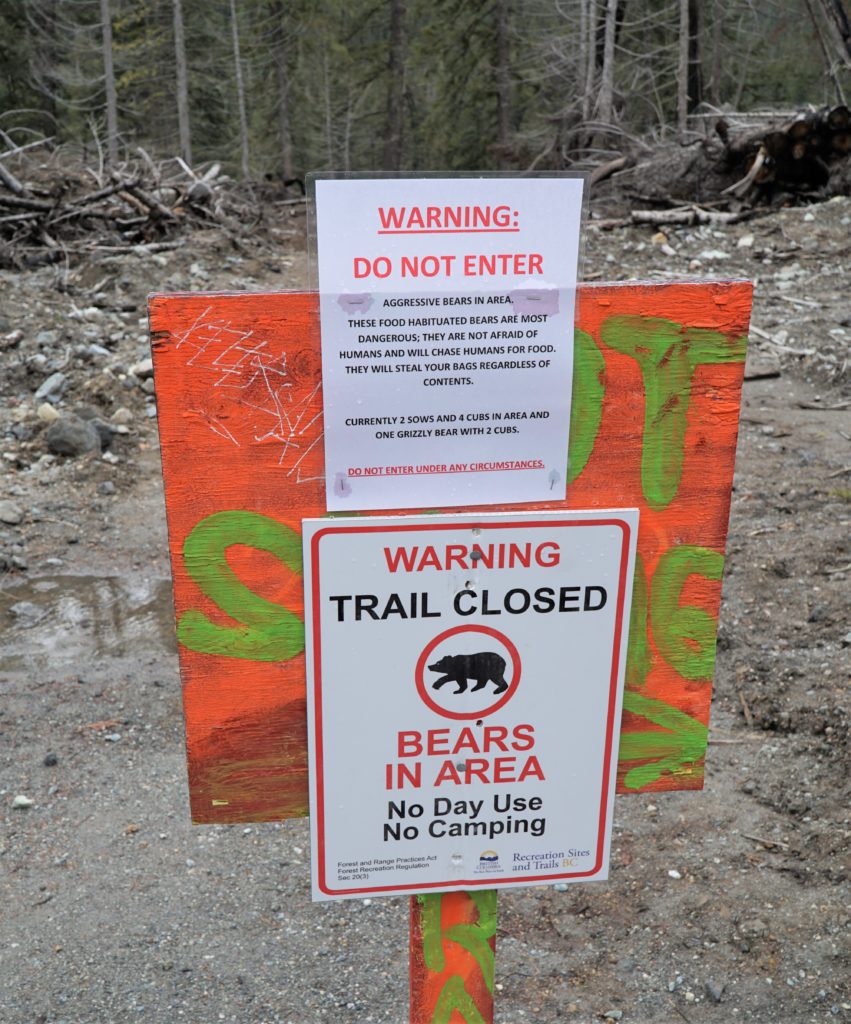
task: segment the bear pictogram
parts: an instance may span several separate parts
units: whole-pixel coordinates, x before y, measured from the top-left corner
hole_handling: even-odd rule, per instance
[[[504,675],[506,664],[505,659],[495,652],[481,652],[473,654],[446,655],[427,667],[432,671],[444,674],[432,684],[433,689],[438,689],[447,682],[455,682],[457,686],[455,694],[465,692],[468,688],[468,680],[476,680],[470,692],[482,689],[489,681],[495,684],[494,694],[500,694],[508,688]]]

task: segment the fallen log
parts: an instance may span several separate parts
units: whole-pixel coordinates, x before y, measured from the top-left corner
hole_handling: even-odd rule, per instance
[[[0,181],[11,191],[17,195],[23,195],[25,191],[23,184],[0,162]]]
[[[749,189],[758,176],[762,168],[767,156],[765,148],[761,146],[759,151],[750,168],[744,178],[723,190],[720,195],[725,195],[732,194],[738,196],[744,195]]]
[[[4,141],[13,147],[1,153],[0,154],[0,161],[12,158],[28,152],[34,149],[49,145],[53,142],[53,137],[48,137],[20,145],[15,145],[9,137],[3,132]]]
[[[665,210],[632,210],[630,216],[631,222],[635,224],[669,225],[718,224],[734,224],[754,216],[754,210],[743,210],[734,212],[716,211],[705,210],[697,206],[691,206]]]
[[[16,194],[12,196],[0,195],[0,206],[6,206],[43,212],[49,212],[55,208],[55,204],[44,200],[31,199],[21,195]]]
[[[123,190],[135,199],[153,215],[162,220],[178,220],[177,214],[149,193],[142,189],[139,185],[134,182],[124,183]]]
[[[121,191],[126,188],[128,183],[124,181],[119,181],[92,193],[82,196],[70,201],[68,205],[75,206],[80,206],[92,204]],[[128,184],[138,184],[138,179],[135,179]]]
[[[588,180],[589,185],[593,186],[608,178],[613,174],[627,166],[628,161],[628,157],[624,156],[620,156],[605,163],[595,168],[591,173]]]

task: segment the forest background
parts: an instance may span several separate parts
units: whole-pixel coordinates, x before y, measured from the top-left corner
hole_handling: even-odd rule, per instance
[[[0,129],[7,148],[46,138],[78,150],[83,161],[116,162],[140,146],[157,158],[179,155],[191,166],[214,160],[241,178],[301,178],[308,170],[553,169],[647,147],[670,137],[688,141],[705,133],[719,110],[792,112],[803,104],[844,103],[851,84],[851,26],[842,0],[291,0],[0,0]]]

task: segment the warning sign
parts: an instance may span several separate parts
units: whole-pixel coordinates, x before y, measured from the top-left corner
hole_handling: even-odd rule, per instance
[[[583,190],[582,179],[560,175],[527,177],[476,177],[322,178],[316,181],[317,257],[321,327],[327,509],[334,511],[422,508],[424,492],[434,506],[447,507],[559,499],[565,495],[573,361],[574,310]]]
[[[328,519],[304,521],[313,899],[602,879],[606,875],[638,512],[614,511]]]

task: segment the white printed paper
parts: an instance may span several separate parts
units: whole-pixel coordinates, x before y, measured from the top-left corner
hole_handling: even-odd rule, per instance
[[[602,880],[607,871],[638,512],[620,510],[443,516],[362,517],[307,520],[303,523],[313,899]]]
[[[322,179],[315,182],[323,371],[327,506],[330,511],[464,506],[564,498],[573,366],[573,327],[582,191],[580,178]]]

